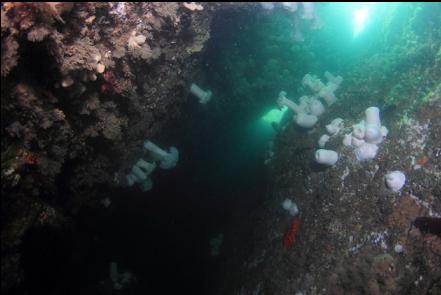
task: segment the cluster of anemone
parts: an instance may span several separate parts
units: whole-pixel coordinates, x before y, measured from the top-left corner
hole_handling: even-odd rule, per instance
[[[150,191],[153,187],[153,183],[150,176],[156,168],[158,161],[160,169],[170,169],[175,167],[179,158],[179,154],[178,150],[174,147],[170,147],[168,152],[162,149],[147,139],[144,143],[144,148],[150,153],[151,157],[151,163],[143,159],[140,159],[133,165],[130,173],[126,175],[127,182],[128,186],[132,186],[136,183],[140,188],[144,192]]]
[[[342,143],[346,146],[355,148],[354,153],[359,161],[365,161],[374,159],[378,150],[378,146],[388,134],[388,129],[384,126],[381,125],[380,112],[377,107],[368,107],[365,112],[365,120],[363,120],[359,123],[353,126],[353,131],[345,136]]]
[[[319,138],[318,144],[320,148],[323,148],[332,136],[335,136],[339,134],[340,130],[344,127],[343,120],[344,119],[339,118],[335,118],[337,119],[332,120],[330,124],[326,125],[326,129],[328,133],[323,135]]]
[[[339,157],[337,152],[330,150],[323,149],[331,137],[338,135],[340,131],[344,126],[343,119],[339,118],[335,118],[337,119],[332,120],[330,124],[326,125],[326,129],[328,133],[321,136],[318,142],[318,144],[321,149],[317,150],[315,154],[315,158],[316,162],[321,164],[328,165],[334,165],[338,161]]]
[[[328,82],[325,85],[318,77],[308,74],[305,75],[302,80],[302,85],[309,88],[315,95],[321,98],[325,101],[328,106],[330,106],[335,103],[337,99],[335,95],[335,92],[339,87],[344,79],[340,76],[335,76],[329,72],[325,72],[325,76]]]
[[[299,100],[298,104],[294,102],[286,97],[287,93],[285,91],[281,91],[277,100],[277,103],[279,107],[285,106],[292,110],[295,114],[294,120],[298,126],[305,128],[311,128],[318,122],[318,118],[325,112],[326,109],[320,98],[330,107],[337,99],[334,93],[338,88],[343,80],[341,76],[334,77],[330,72],[325,72],[325,76],[328,81],[326,85],[318,78],[309,74],[305,75],[302,80],[302,84],[312,90],[314,94],[310,96],[302,96]]]
[[[319,117],[324,111],[324,107],[318,99],[311,97],[303,96],[300,100],[299,104],[294,103],[294,102],[286,97],[286,91],[281,91],[277,100],[277,103],[279,107],[285,106],[292,110],[295,114],[294,120],[298,126],[305,128],[312,128],[317,122]]]
[[[351,133],[344,135],[343,144],[348,147],[353,147],[355,155],[358,161],[366,161],[374,159],[378,151],[378,144],[380,144],[387,135],[388,131],[386,127],[381,125],[380,114],[380,110],[376,107],[368,107],[365,112],[365,119],[359,123],[352,126],[353,130]],[[329,135],[326,134],[321,136],[318,142],[319,147],[323,148],[330,137],[338,134],[343,127],[343,121],[341,118],[337,118],[327,125],[326,129]],[[319,149],[315,155],[316,162],[327,165],[334,165],[338,160],[338,154],[334,151],[322,149]]]
[[[343,143],[345,146],[354,148],[354,153],[358,161],[368,161],[375,158],[379,149],[378,145],[384,140],[388,133],[388,129],[381,124],[380,115],[380,110],[376,107],[368,107],[365,112],[365,119],[358,123],[352,126],[353,131],[351,133],[344,135]],[[322,149],[318,149],[315,154],[315,159],[317,163],[332,166],[338,161],[339,157],[338,153],[332,150],[327,150],[323,148],[330,137],[338,134],[343,127],[343,121],[341,118],[337,118],[325,127],[330,135],[326,134],[321,136],[318,142],[318,146]],[[404,185],[406,180],[406,177],[402,171],[393,171],[385,175],[386,186],[394,192],[399,192]]]
[[[153,183],[150,177],[149,177],[156,168],[156,164],[148,162],[140,158],[136,163],[136,164],[132,166],[131,172],[126,176],[128,186],[132,186],[136,183],[139,185],[140,189],[144,192],[151,190]]]

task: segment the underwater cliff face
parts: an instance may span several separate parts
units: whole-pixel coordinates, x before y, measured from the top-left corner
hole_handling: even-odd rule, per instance
[[[124,293],[273,294],[437,294],[441,292],[441,239],[439,232],[441,209],[441,4],[437,3],[273,3],[119,3],[5,2],[1,5],[2,235],[2,291],[12,294]]]

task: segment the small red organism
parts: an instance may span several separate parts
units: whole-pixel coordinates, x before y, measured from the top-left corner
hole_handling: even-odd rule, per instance
[[[298,217],[294,217],[292,221],[289,229],[285,235],[283,241],[283,246],[287,249],[289,249],[294,245],[296,238],[300,225],[300,218]]]
[[[109,70],[103,74],[103,78],[106,82],[102,85],[101,86],[101,91],[105,93],[112,93],[121,94],[126,91],[133,88],[131,83],[130,80],[117,78],[113,72]]]
[[[101,92],[106,93],[111,93],[115,92],[115,87],[117,84],[116,78],[115,77],[112,71],[106,71],[103,75],[104,80],[106,81],[105,83],[101,85]]]
[[[29,152],[25,152],[23,156],[23,160],[25,164],[32,165],[34,165],[38,163],[38,156],[36,154]]]
[[[418,164],[422,166],[426,166],[428,164],[429,160],[430,159],[426,156],[422,157],[418,162]]]
[[[104,73],[103,76],[104,80],[110,83],[115,79],[115,78],[112,72],[110,71],[108,71]]]
[[[103,93],[107,93],[112,91],[112,86],[108,83],[104,83],[106,84],[102,84],[101,87],[101,92]]]

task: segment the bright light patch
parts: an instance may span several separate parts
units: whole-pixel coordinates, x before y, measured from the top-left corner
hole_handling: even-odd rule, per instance
[[[283,105],[282,109],[272,109],[261,118],[264,121],[268,123],[274,123],[272,122],[279,123],[282,118],[284,114],[287,110],[287,107]]]
[[[369,8],[367,7],[362,7],[364,8],[356,9],[353,12],[353,36],[355,37],[358,35],[365,29],[367,21],[369,14]]]

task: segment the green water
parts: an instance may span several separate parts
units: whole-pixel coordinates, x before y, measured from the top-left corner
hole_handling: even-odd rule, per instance
[[[206,65],[208,83],[215,94],[214,99],[223,104],[225,113],[246,110],[236,123],[236,130],[242,130],[243,134],[235,132],[230,142],[236,152],[251,154],[256,154],[262,150],[261,144],[265,145],[274,138],[274,131],[270,129],[271,123],[279,121],[282,114],[278,109],[275,102],[278,94],[281,90],[287,91],[288,97],[296,101],[301,96],[310,93],[300,86],[302,77],[308,73],[317,75],[324,81],[323,72],[328,71],[342,76],[345,80],[350,81],[356,78],[351,76],[355,70],[358,74],[357,79],[363,79],[363,63],[368,59],[380,55],[393,57],[404,44],[413,44],[423,38],[426,25],[440,20],[436,15],[440,5],[428,3],[391,3],[353,2],[349,3],[318,3],[315,9],[323,24],[319,30],[311,29],[311,22],[300,19],[300,29],[304,37],[304,42],[297,42],[293,36],[295,32],[295,19],[299,15],[281,7],[266,11],[259,6],[249,9],[221,12],[215,16],[212,27],[213,31],[206,54]],[[381,62],[381,69],[386,75],[397,69],[388,68],[388,62]],[[412,27],[408,27],[411,19]],[[342,93],[339,89],[337,96]],[[355,102],[359,98],[353,97]]]

